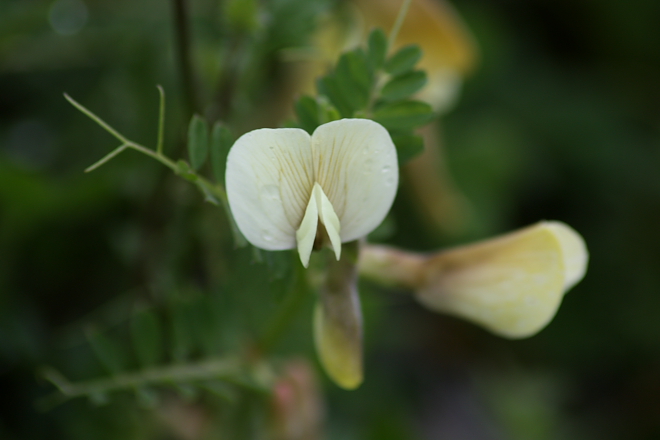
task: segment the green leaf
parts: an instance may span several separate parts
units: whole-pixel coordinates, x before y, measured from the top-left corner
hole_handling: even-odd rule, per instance
[[[368,59],[373,70],[380,69],[383,65],[385,60],[388,47],[388,43],[387,38],[383,30],[378,27],[371,32],[368,38]]]
[[[176,164],[176,174],[180,176],[193,183],[197,182],[198,177],[191,168],[189,164],[183,160],[179,160]]]
[[[196,114],[191,119],[188,131],[188,152],[192,170],[198,170],[203,165],[207,157],[209,148],[209,140],[208,125],[204,118]]]
[[[133,347],[140,365],[144,368],[154,365],[161,361],[163,357],[163,343],[161,323],[156,315],[152,310],[144,309],[136,309],[133,313],[131,321],[131,334]]]
[[[391,137],[396,147],[399,165],[403,165],[411,159],[423,152],[424,148],[423,137],[409,133],[404,134],[392,134]]]
[[[380,96],[384,101],[395,101],[407,98],[418,91],[426,85],[427,81],[427,77],[425,71],[414,71],[394,77],[388,82],[385,85],[381,91]]]
[[[93,328],[89,328],[85,331],[85,335],[99,361],[108,372],[115,374],[120,373],[126,369],[127,363],[127,358],[126,354],[120,345],[115,340],[110,338]]]
[[[364,110],[369,102],[370,93],[373,86],[373,75],[366,56],[363,50],[358,49],[346,53],[341,56],[335,70],[318,81],[319,92],[327,97],[330,102],[339,112],[342,117],[352,117],[356,111]]]
[[[317,85],[319,92],[326,96],[330,102],[337,110],[341,116],[347,118],[352,116],[353,110],[350,104],[345,99],[338,84],[336,77],[333,75],[328,75],[319,79]]]
[[[358,110],[365,109],[368,103],[371,90],[373,83],[372,75],[367,61],[366,56],[362,50],[358,49],[345,53],[340,58],[335,73],[338,85],[344,98],[349,104],[354,112]]]
[[[389,130],[408,130],[425,124],[431,120],[435,115],[430,105],[424,102],[409,100],[399,101],[378,107],[374,113],[374,120],[381,124]]]
[[[224,185],[225,179],[226,166],[227,156],[234,140],[232,135],[228,128],[219,122],[216,122],[213,127],[211,138],[211,163],[214,176],[216,181]]]
[[[155,408],[159,402],[159,396],[157,392],[153,389],[145,387],[137,387],[135,390],[136,397],[138,403],[142,408],[151,409]]]
[[[310,134],[321,124],[320,120],[319,107],[317,101],[313,98],[309,96],[301,96],[295,104],[295,111],[301,128],[302,128]]]
[[[403,74],[412,70],[417,62],[419,61],[422,56],[422,51],[418,45],[407,45],[398,51],[386,61],[384,68],[386,72],[394,76]]]

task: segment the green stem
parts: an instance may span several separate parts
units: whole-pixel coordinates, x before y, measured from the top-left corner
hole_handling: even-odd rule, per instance
[[[140,152],[148,156],[153,158],[169,168],[176,173],[177,171],[177,164],[165,156],[139,144],[133,142],[129,142],[128,147]]]
[[[395,22],[390,33],[389,38],[389,42],[388,46],[391,48],[393,47],[401,27],[406,16],[410,5],[412,0],[403,0],[402,4]]]
[[[157,146],[156,151],[158,155],[162,155],[163,153],[164,130],[165,110],[165,94],[163,89],[160,85],[156,85],[159,91],[160,98],[159,113],[158,133],[157,142]]]
[[[162,128],[164,117],[164,94],[161,94],[161,104],[159,134],[159,143],[156,151],[150,149],[144,146],[129,140],[118,132],[98,116],[66,94],[64,94],[66,99],[79,110],[106,130],[123,143],[120,146],[89,167],[84,171],[88,172],[94,170],[107,162],[125,150],[129,148],[140,152],[158,161],[162,164],[171,169],[175,174],[180,175],[181,173],[177,164],[166,156],[162,154]],[[206,195],[211,195],[220,202],[223,206],[227,207],[227,197],[224,188],[219,184],[215,184],[194,172],[188,165],[186,168],[186,178],[191,181]]]
[[[112,135],[119,140],[124,144],[128,144],[131,142],[111,127],[100,118],[93,113],[82,105],[69,96],[68,94],[64,93],[64,97],[75,107],[83,113],[93,120]]]
[[[181,365],[175,365],[158,368],[151,368],[139,372],[119,374],[108,378],[79,382],[71,382],[55,369],[47,367],[42,370],[43,377],[57,387],[61,396],[65,400],[85,396],[100,395],[119,390],[137,388],[149,385],[217,379],[229,380],[241,383],[246,366],[237,358],[224,358],[222,359],[214,359],[195,364]],[[57,396],[51,395],[44,398],[43,402],[53,402],[57,401]]]
[[[128,144],[125,143],[120,146],[104,157],[100,160],[95,163],[84,170],[87,173],[92,171],[96,169],[110,160],[122,152],[129,147]]]

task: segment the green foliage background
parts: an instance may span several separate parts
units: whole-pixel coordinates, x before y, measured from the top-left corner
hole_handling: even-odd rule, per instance
[[[278,54],[281,49],[304,46],[321,12],[333,5],[326,1],[274,0],[259,2],[188,1],[189,31],[178,34],[175,1],[85,1],[87,16],[62,22],[57,14],[79,1],[0,0],[0,405],[0,438],[177,438],[158,422],[158,403],[174,395],[205,408],[221,431],[227,420],[244,420],[233,438],[257,438],[266,422],[265,396],[253,374],[240,383],[217,381],[143,388],[70,401],[44,412],[37,403],[54,389],[36,374],[43,365],[52,365],[72,379],[83,380],[174,361],[196,361],[246,351],[267,332],[278,305],[296,285],[296,256],[289,252],[256,254],[249,248],[234,250],[226,217],[190,185],[149,159],[129,151],[89,175],[81,171],[115,147],[115,141],[61,98],[65,91],[131,138],[145,145],[155,145],[159,83],[167,92],[166,154],[184,157],[189,118],[196,111],[228,123],[237,133],[280,123],[295,103],[282,101],[286,67]],[[482,61],[466,84],[457,107],[439,122],[451,173],[470,202],[473,219],[461,237],[437,237],[416,217],[404,190],[395,201],[389,243],[425,251],[489,236],[543,219],[562,219],[584,235],[592,256],[586,279],[568,294],[554,321],[536,337],[521,341],[504,341],[468,323],[427,312],[405,295],[361,285],[365,317],[366,381],[358,391],[343,392],[322,377],[327,405],[327,439],[660,439],[660,130],[660,26],[660,4],[653,0],[616,1],[456,0],[455,4],[478,39]],[[309,294],[272,350],[273,356],[305,355],[312,360]],[[181,62],[180,35],[189,35],[190,71]]]

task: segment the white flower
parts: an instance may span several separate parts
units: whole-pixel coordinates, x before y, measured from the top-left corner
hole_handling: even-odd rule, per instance
[[[380,224],[391,207],[398,185],[398,167],[395,147],[387,131],[378,123],[364,119],[344,119],[327,123],[317,128],[311,136],[303,130],[292,128],[254,130],[241,136],[232,147],[227,160],[226,187],[230,208],[239,228],[248,241],[257,247],[268,250],[281,250],[297,248],[303,265],[307,268],[312,249],[330,243],[338,260],[341,252],[341,244],[365,236]]]

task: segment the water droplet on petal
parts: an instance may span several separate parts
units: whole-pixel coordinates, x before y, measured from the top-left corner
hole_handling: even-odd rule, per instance
[[[373,172],[373,168],[374,162],[372,159],[367,159],[366,161],[365,159],[363,170],[364,174],[369,174]]]
[[[382,173],[389,173],[391,169],[389,165],[388,167],[387,165],[382,168]]]
[[[263,187],[262,186],[261,193],[263,198],[267,200],[280,200],[280,191],[278,186],[274,185],[267,185]]]

